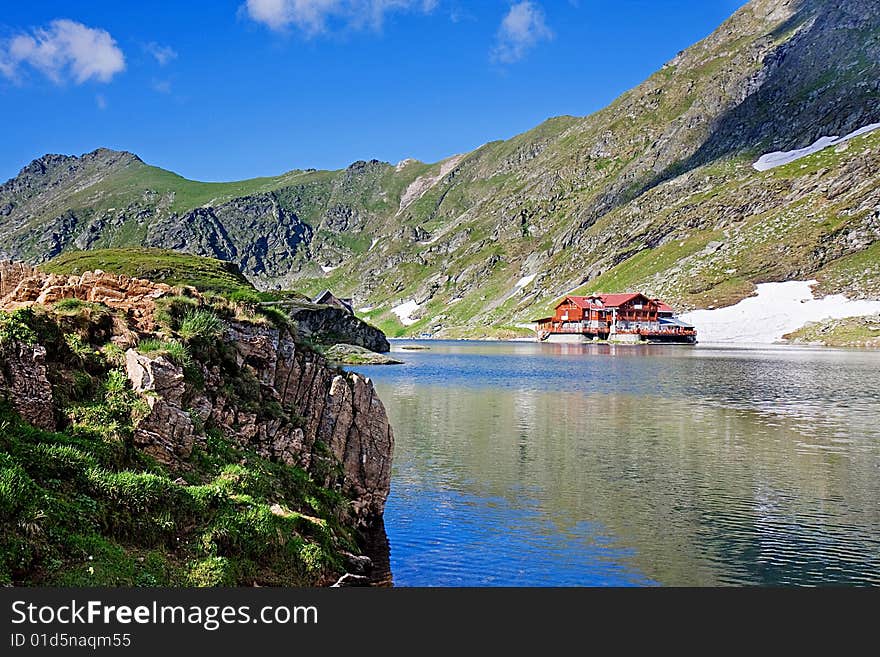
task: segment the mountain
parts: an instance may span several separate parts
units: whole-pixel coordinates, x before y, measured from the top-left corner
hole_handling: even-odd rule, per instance
[[[70,250],[139,245],[174,249],[234,262],[257,287],[316,293],[326,288],[353,298],[361,315],[392,335],[431,333],[437,336],[511,335],[518,324],[545,313],[556,297],[573,290],[614,292],[636,289],[662,296],[681,309],[727,305],[750,295],[758,282],[818,278],[821,291],[880,298],[880,132],[867,133],[774,169],[758,171],[752,165],[765,153],[805,148],[825,136],[845,135],[880,121],[880,17],[877,0],[752,0],[704,40],[679,54],[650,78],[592,116],[552,118],[529,132],[436,163],[359,161],[340,171],[294,170],[280,176],[229,183],[199,183],[146,164],[133,154],[100,149],[80,157],[48,155],[36,160],[0,188],[0,255],[39,264]]]

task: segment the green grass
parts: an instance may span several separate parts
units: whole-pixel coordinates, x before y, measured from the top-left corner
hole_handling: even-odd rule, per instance
[[[109,309],[105,306],[100,304],[89,302],[74,298],[66,298],[55,302],[52,306],[52,310],[57,314],[68,316],[76,316],[85,312],[102,313],[107,313]]]
[[[200,340],[208,340],[217,337],[222,332],[223,326],[221,321],[214,313],[209,310],[204,309],[190,310],[184,315],[178,327],[177,331],[182,338],[187,341]]]
[[[46,272],[67,275],[79,275],[87,271],[100,270],[110,273],[148,279],[152,281],[165,283],[172,286],[191,286],[200,290],[229,294],[245,290],[253,290],[253,286],[238,270],[234,264],[214,259],[167,250],[135,247],[127,248],[67,252],[40,266]]]
[[[170,339],[161,339],[150,338],[141,341],[137,348],[139,352],[151,358],[156,358],[162,355],[172,362],[184,368],[192,366],[193,359],[187,346],[176,340]]]
[[[110,369],[101,385],[97,396],[87,401],[75,403],[66,408],[65,412],[73,431],[98,436],[107,441],[125,441],[131,436],[135,423],[149,412],[146,403],[131,390],[126,376],[121,369]]]
[[[783,336],[787,340],[804,343],[818,344],[834,347],[859,347],[880,348],[880,316],[866,316],[810,323],[798,330]]]
[[[339,551],[357,549],[343,522],[346,501],[339,493],[322,488],[304,470],[269,461],[228,441],[215,429],[207,430],[183,472],[188,484],[138,450],[130,443],[135,422],[150,411],[145,402],[130,389],[126,375],[109,364],[98,386],[82,371],[83,383],[75,401],[63,410],[70,424],[60,433],[41,431],[22,423],[12,411],[0,403],[0,521],[5,529],[0,535],[0,585],[116,586],[201,585],[313,585],[339,569]],[[176,348],[186,353],[180,342],[143,340],[138,348],[143,352],[173,354]],[[278,418],[289,417],[280,406],[275,412]],[[18,320],[30,328],[33,319]]]
[[[136,163],[115,172],[102,183],[102,191],[109,192],[111,197],[107,202],[116,202],[114,197],[133,198],[142,197],[146,191],[154,192],[161,197],[171,197],[169,210],[180,213],[209,204],[216,205],[235,198],[273,191],[283,187],[307,181],[319,176],[323,172],[292,171],[278,176],[258,178],[231,182],[204,182],[189,180],[175,173],[157,167]]]
[[[13,341],[19,341],[28,344],[35,344],[37,341],[37,334],[33,328],[34,316],[34,311],[30,308],[21,308],[13,311],[0,311],[0,345]]]
[[[181,484],[156,464],[133,461],[122,444],[108,444],[89,435],[78,436],[40,431],[22,424],[6,410],[0,412],[0,519],[5,530],[0,535],[0,582],[6,584],[78,586],[241,585],[314,585],[329,569],[336,568],[339,547],[352,548],[351,540],[335,517],[342,499],[319,486],[302,470],[269,462],[218,439],[209,440],[207,450],[199,453],[189,476],[202,479],[203,483]],[[269,507],[278,502],[283,508],[278,514]]]
[[[818,272],[816,276],[820,283],[820,290],[826,293],[855,292],[861,295],[876,298],[880,297],[880,242],[876,242],[864,250],[848,256],[835,260]]]
[[[360,254],[367,251],[372,241],[372,237],[365,233],[349,233],[351,232],[336,233],[321,230],[317,235],[327,240],[333,244],[345,250],[355,254]]]

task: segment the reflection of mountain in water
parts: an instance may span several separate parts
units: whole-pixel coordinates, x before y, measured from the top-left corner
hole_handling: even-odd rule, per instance
[[[766,353],[682,351],[619,357],[532,353],[526,358],[481,347],[474,355],[461,345],[450,354],[437,353],[410,358],[412,365],[387,374],[371,372],[388,407],[398,440],[393,488],[387,519],[395,564],[430,531],[446,532],[437,541],[456,541],[457,525],[472,521],[459,515],[454,522],[418,524],[419,536],[400,535],[394,516],[413,511],[402,507],[443,491],[485,521],[483,538],[468,530],[469,545],[489,545],[489,535],[505,534],[518,551],[533,546],[536,562],[556,558],[575,585],[589,578],[586,560],[580,573],[567,568],[602,542],[609,558],[626,562],[630,570],[666,584],[880,582],[880,486],[875,475],[880,462],[880,402],[864,391],[880,389],[879,359],[824,352]],[[466,499],[497,500],[490,510]],[[466,559],[457,564],[443,563],[443,568],[469,568]],[[443,386],[443,365],[449,364],[449,386]],[[501,553],[505,542],[490,543]],[[648,394],[652,386],[665,394]]]

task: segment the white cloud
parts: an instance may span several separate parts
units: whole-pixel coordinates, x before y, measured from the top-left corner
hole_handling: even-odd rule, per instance
[[[97,107],[102,111],[107,108],[107,102],[105,96],[102,94],[97,94],[95,98]]]
[[[387,15],[394,12],[415,11],[425,13],[429,13],[437,7],[439,0],[247,0],[243,6],[247,15],[253,20],[264,24],[273,30],[280,31],[293,27],[309,37],[326,32],[333,26],[358,29],[381,29]]]
[[[178,54],[174,49],[169,46],[164,46],[154,42],[149,42],[144,47],[147,52],[154,57],[160,66],[164,66],[169,62],[177,58]]]
[[[116,74],[125,69],[125,59],[123,53],[109,33],[103,29],[91,28],[80,23],[65,19],[58,19],[51,22],[48,27],[33,28],[31,32],[17,35],[0,45],[0,73],[15,80],[18,76],[21,66],[26,64],[42,73],[54,82],[60,84],[69,78],[79,85],[91,79],[107,83]]]
[[[524,58],[527,52],[540,42],[552,39],[554,35],[546,23],[544,12],[540,6],[529,0],[523,0],[512,5],[509,11],[503,19],[498,31],[496,44],[491,53],[492,61],[504,64],[514,63]]]

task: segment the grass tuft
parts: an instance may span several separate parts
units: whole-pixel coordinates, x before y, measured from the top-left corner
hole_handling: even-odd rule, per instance
[[[218,336],[222,333],[223,326],[222,322],[212,311],[201,309],[188,311],[181,321],[177,331],[182,338],[187,341],[202,340],[209,340]]]

